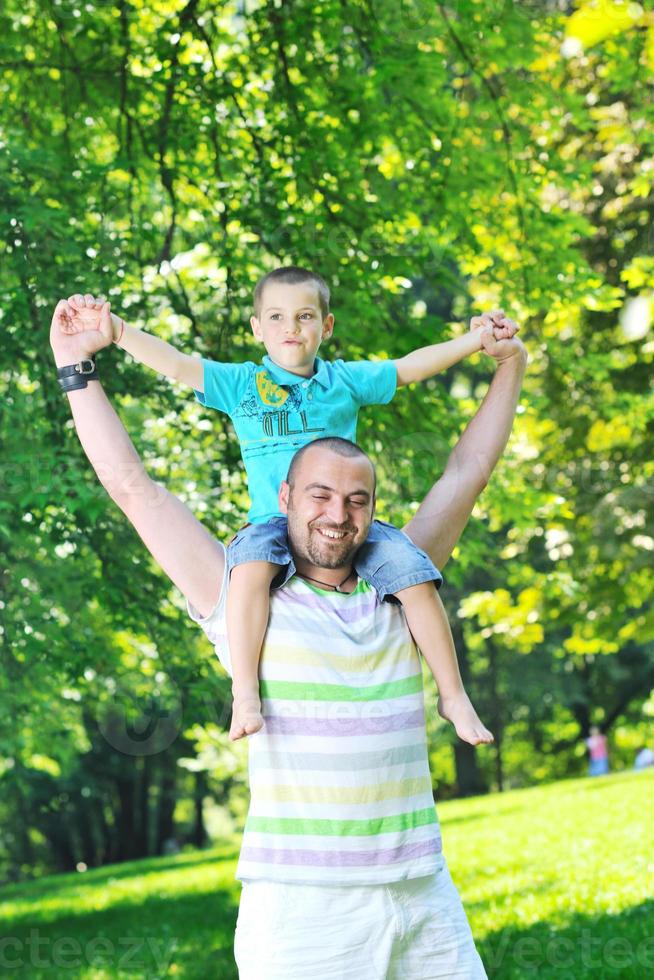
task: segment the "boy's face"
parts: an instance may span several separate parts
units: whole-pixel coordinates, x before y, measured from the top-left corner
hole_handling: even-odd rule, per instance
[[[290,284],[270,282],[266,285],[262,299],[260,320],[253,316],[250,321],[254,336],[263,343],[268,354],[275,363],[289,372],[308,377],[313,373],[315,356],[322,341],[330,337],[333,330],[334,317],[330,313],[323,322],[316,286],[312,283]]]

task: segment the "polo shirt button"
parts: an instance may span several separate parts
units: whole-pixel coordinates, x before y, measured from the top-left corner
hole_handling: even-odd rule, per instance
[[[307,400],[312,400],[313,396],[313,393],[311,392],[310,391],[307,395]]]
[[[309,386],[309,382],[307,381],[306,381],[302,383],[302,385],[305,389],[306,388]]]

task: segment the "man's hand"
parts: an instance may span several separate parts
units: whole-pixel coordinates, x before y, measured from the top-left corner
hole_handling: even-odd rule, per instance
[[[87,297],[71,297],[76,300],[80,299],[84,300],[84,306],[78,303],[74,305],[69,301],[63,299],[58,302],[51,322],[50,341],[57,365],[61,367],[91,356],[103,348],[111,344],[113,339],[113,330],[109,302],[96,301],[91,295]]]
[[[524,344],[516,335],[508,339],[495,339],[491,333],[482,335],[482,345],[484,352],[490,356],[499,364],[505,362],[514,357],[519,357],[526,363],[528,358],[527,351]]]

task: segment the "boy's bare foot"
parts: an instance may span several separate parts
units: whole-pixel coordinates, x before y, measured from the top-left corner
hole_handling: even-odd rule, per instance
[[[261,703],[258,694],[248,693],[241,696],[235,694],[232,709],[232,719],[229,734],[229,740],[236,740],[254,733],[263,727],[263,717],[261,711]]]
[[[494,736],[481,722],[467,694],[463,691],[459,694],[447,698],[439,697],[438,702],[438,710],[441,717],[451,722],[454,726],[458,736],[463,740],[473,745],[494,742]]]

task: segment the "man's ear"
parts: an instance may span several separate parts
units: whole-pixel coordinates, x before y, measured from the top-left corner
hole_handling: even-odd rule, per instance
[[[259,321],[254,315],[250,319],[250,323],[254,337],[261,342],[263,340],[263,336],[260,325]]]
[[[286,481],[282,481],[278,496],[278,500],[282,513],[287,514],[288,512],[288,504],[290,492],[290,486]]]
[[[331,312],[325,319],[323,323],[322,334],[321,340],[327,340],[332,336],[334,324],[334,316]]]

